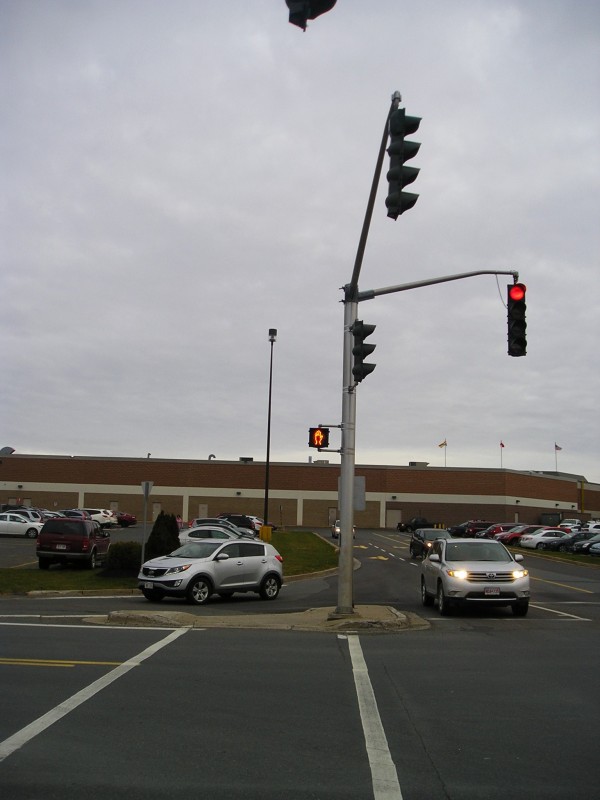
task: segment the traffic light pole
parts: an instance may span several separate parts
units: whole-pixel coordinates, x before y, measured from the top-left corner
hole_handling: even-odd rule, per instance
[[[390,109],[387,116],[356,256],[351,281],[344,289],[343,389],[342,404],[341,464],[339,494],[340,520],[340,549],[338,567],[338,603],[333,617],[353,615],[353,530],[355,457],[356,385],[353,379],[352,364],[353,337],[351,329],[357,318],[358,308],[358,283],[384,158],[389,134],[389,117],[398,107],[401,100],[400,92],[396,91],[392,96]]]

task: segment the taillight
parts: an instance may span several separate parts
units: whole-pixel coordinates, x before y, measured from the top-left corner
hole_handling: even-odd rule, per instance
[[[279,554],[278,553],[275,557],[279,562],[283,563],[283,559],[281,555]]]

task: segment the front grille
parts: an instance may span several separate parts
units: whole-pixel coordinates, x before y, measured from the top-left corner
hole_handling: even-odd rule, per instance
[[[164,568],[154,569],[146,567],[143,567],[142,572],[144,576],[151,577],[159,577],[164,575],[168,571]]]
[[[471,582],[500,583],[514,582],[514,578],[511,572],[495,572],[491,570],[488,572],[470,572],[467,579]]]

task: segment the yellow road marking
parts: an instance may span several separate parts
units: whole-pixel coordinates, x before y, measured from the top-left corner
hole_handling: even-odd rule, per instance
[[[88,661],[66,660],[33,659],[25,658],[14,658],[0,657],[0,665],[4,664],[30,666],[68,667],[73,667],[77,665],[106,666],[118,666],[123,662],[111,661]]]
[[[543,579],[534,577],[530,575],[531,580],[545,583],[561,587],[570,589],[584,593],[592,594],[596,593],[594,591],[576,587],[558,582]]]
[[[388,557],[384,556],[374,556],[369,558],[371,559],[369,560],[385,560],[385,561],[389,560]]]

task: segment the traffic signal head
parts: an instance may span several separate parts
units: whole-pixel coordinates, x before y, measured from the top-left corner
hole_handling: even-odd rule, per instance
[[[404,187],[415,181],[419,172],[418,168],[404,166],[405,162],[414,157],[420,148],[420,144],[412,141],[406,141],[405,137],[417,131],[421,118],[406,116],[405,109],[397,109],[391,113],[389,121],[390,145],[387,151],[390,157],[390,168],[387,174],[389,186],[386,204],[388,211],[388,217],[395,219],[405,211],[413,207],[418,199],[418,194],[414,194],[403,191]]]
[[[376,365],[371,363],[365,362],[365,358],[372,354],[376,347],[374,344],[365,344],[364,340],[374,332],[376,325],[365,324],[362,320],[356,320],[350,328],[354,338],[354,345],[352,349],[352,353],[354,357],[352,370],[356,383],[360,382],[368,375],[374,371]]]
[[[507,308],[508,330],[508,355],[516,357],[525,356],[527,344],[526,339],[526,321],[525,317],[526,307],[526,286],[520,283],[516,283],[507,287]]]
[[[308,443],[309,447],[313,447],[319,449],[326,449],[329,445],[329,437],[330,429],[323,427],[314,427],[309,429],[309,439]]]
[[[337,0],[286,0],[286,4],[289,9],[289,22],[300,27],[305,31],[307,26],[307,19],[313,20],[320,15],[332,9]]]

